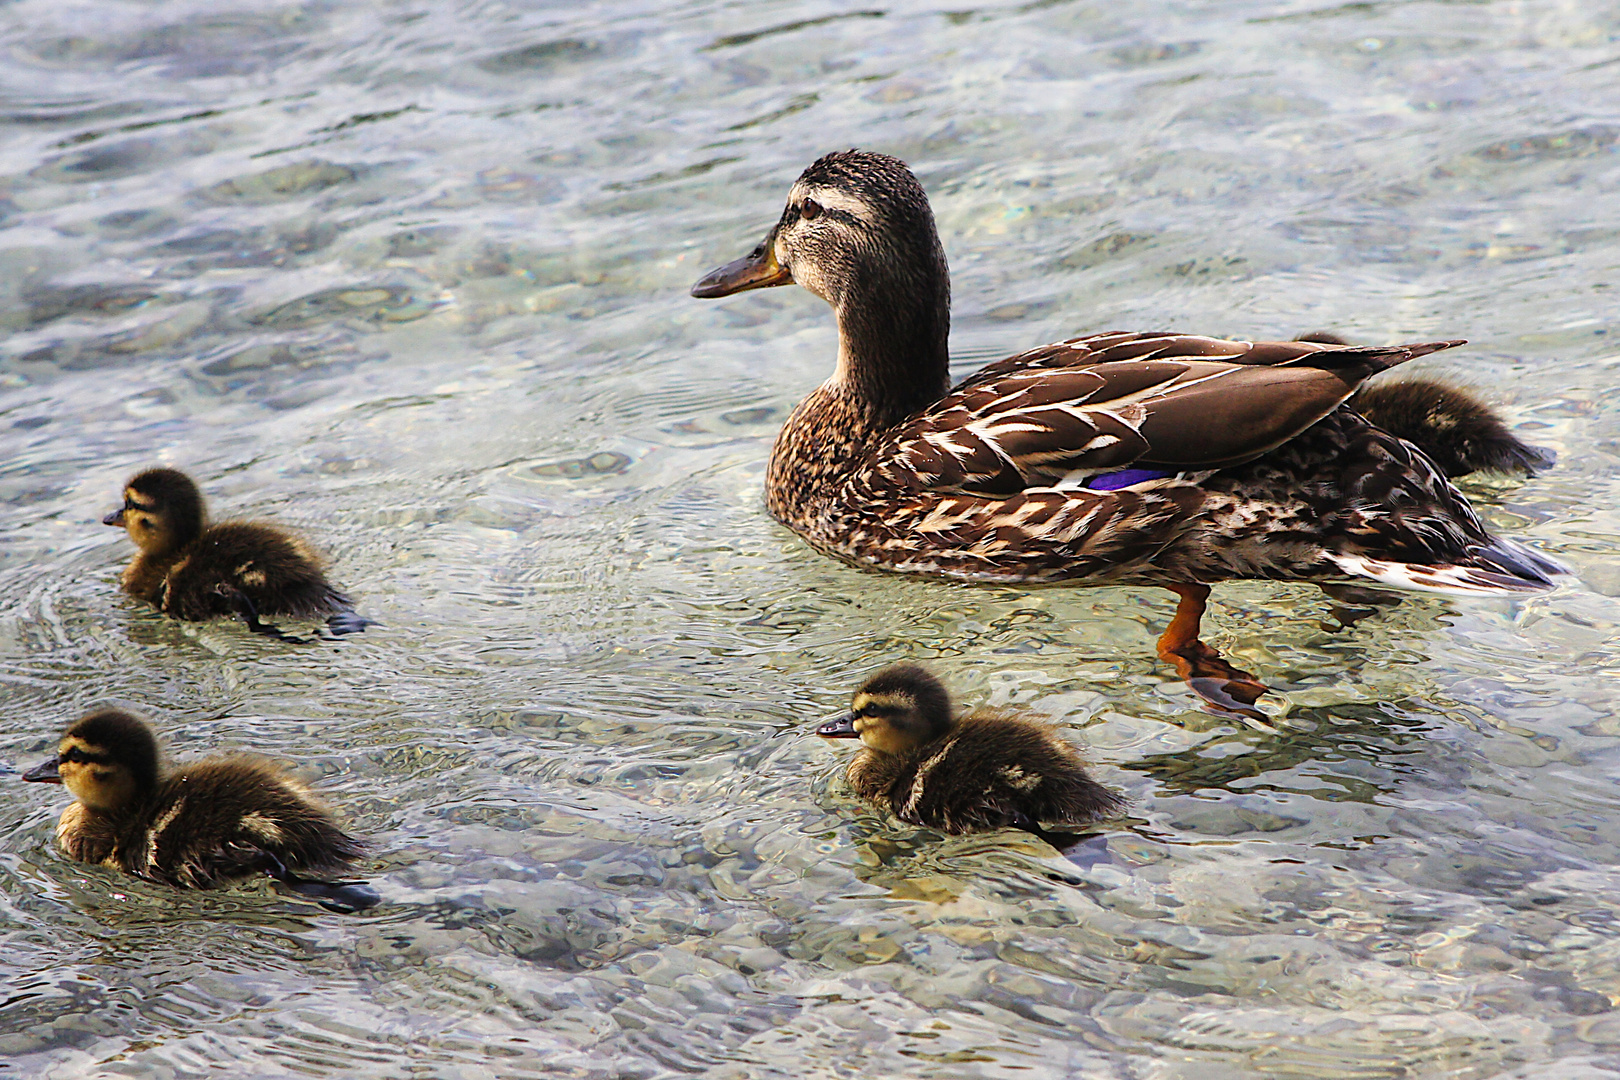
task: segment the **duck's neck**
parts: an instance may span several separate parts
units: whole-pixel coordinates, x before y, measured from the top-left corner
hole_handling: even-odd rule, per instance
[[[837,530],[827,516],[836,509],[836,493],[880,437],[895,426],[938,401],[948,390],[949,285],[942,255],[932,273],[913,269],[910,281],[857,281],[833,303],[838,320],[840,346],[835,374],[796,406],[776,440],[767,474],[767,504],[774,516],[812,539]]]
[[[949,388],[949,280],[941,254],[934,265],[875,269],[854,279],[834,304],[840,333],[837,367],[828,385],[848,397],[870,431],[884,431],[939,400]]]

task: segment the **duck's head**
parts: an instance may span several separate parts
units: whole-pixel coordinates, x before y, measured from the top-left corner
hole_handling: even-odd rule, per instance
[[[826,738],[858,738],[866,748],[882,753],[899,754],[913,750],[943,736],[953,726],[951,698],[943,684],[924,668],[914,664],[896,664],[879,671],[858,688],[852,698],[851,713],[818,727],[817,734]]]
[[[921,185],[903,161],[880,154],[853,150],[825,155],[807,168],[793,185],[779,221],[751,253],[705,275],[690,291],[698,298],[716,298],[756,288],[797,283],[826,300],[838,313],[841,339],[840,376],[860,375],[859,369],[885,366],[906,368],[909,379],[937,397],[948,378],[949,274],[928,199]]]
[[[108,709],[90,713],[70,727],[60,739],[58,754],[23,775],[26,781],[64,784],[80,803],[97,812],[115,812],[138,801],[157,784],[159,756],[156,740],[149,728],[140,719],[119,710]]]
[[[105,525],[124,527],[133,541],[144,552],[159,553],[185,546],[201,532],[205,518],[204,500],[194,482],[184,474],[174,469],[157,468],[141,472],[126,483],[124,490],[124,506],[102,518]]]

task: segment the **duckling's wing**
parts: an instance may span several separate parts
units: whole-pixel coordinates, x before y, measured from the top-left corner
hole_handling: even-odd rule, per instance
[[[1256,344],[1190,336],[1110,334],[1058,343],[1002,361],[969,378],[930,409],[905,423],[871,458],[882,479],[905,486],[1005,496],[1036,487],[1082,487],[1091,476],[1131,466],[1174,472],[1216,469],[1248,461],[1288,441],[1340,405],[1370,374],[1460,342],[1440,342],[1384,348],[1337,348],[1298,342]]]

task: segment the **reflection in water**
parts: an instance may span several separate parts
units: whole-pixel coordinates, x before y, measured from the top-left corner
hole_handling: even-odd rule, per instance
[[[1612,17],[1602,5],[1474,3],[1464,40],[1448,5],[1004,5],[847,11],[617,1],[578,9],[348,7],[278,3],[51,6],[27,0],[11,9],[0,213],[0,763],[36,761],[60,723],[107,703],[149,714],[179,759],[250,745],[300,768],[378,846],[366,871],[385,903],[348,919],[262,885],[185,895],[62,859],[49,842],[59,805],[29,784],[0,783],[0,1055],[19,1075],[182,1074],[665,1076],[1485,1077],[1598,1075],[1620,1051],[1615,672],[1614,229],[1594,216],[1614,165]],[[749,244],[806,160],[854,144],[908,158],[929,190],[956,277],[956,371],[1080,331],[1165,328],[1274,339],[1324,327],[1367,342],[1468,336],[1474,344],[1423,365],[1476,386],[1559,465],[1528,483],[1469,482],[1490,525],[1572,564],[1580,581],[1525,603],[1410,598],[1345,626],[1316,589],[1248,582],[1216,590],[1210,641],[1238,663],[1278,674],[1267,720],[1244,724],[1205,713],[1150,657],[1171,605],[1130,591],[980,588],[868,575],[815,556],[762,511],[762,463],[785,412],[833,368],[833,330],[815,298],[777,289],[720,312],[685,297],[696,275]],[[1034,709],[1069,727],[1130,811],[1063,852],[1016,830],[952,839],[882,818],[847,792],[836,755],[810,733],[866,674],[901,657],[930,661],[965,699]],[[119,597],[120,539],[96,524],[106,492],[154,461],[193,472],[219,504],[305,530],[379,626],[343,642],[293,650],[226,623],[176,624]]]

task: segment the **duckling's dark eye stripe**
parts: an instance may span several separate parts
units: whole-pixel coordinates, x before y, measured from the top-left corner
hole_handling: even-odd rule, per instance
[[[96,764],[110,764],[112,760],[110,756],[105,754],[91,754],[75,746],[60,754],[59,761],[64,762]]]

